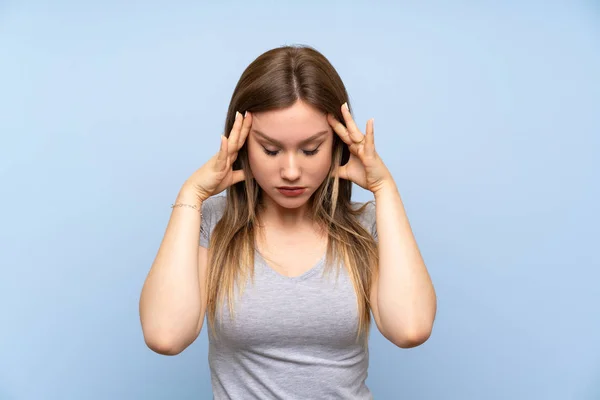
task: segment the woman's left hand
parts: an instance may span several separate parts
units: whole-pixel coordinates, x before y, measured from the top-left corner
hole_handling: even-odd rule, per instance
[[[356,125],[351,115],[346,103],[341,106],[345,124],[345,126],[332,115],[328,113],[327,120],[333,129],[343,142],[347,144],[351,153],[349,160],[345,165],[338,167],[335,173],[340,178],[352,181],[359,186],[374,193],[381,188],[392,181],[391,174],[375,150],[374,137],[373,119],[368,120],[366,128],[366,136],[361,132]]]

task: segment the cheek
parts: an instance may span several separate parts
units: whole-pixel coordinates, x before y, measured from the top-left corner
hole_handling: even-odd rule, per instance
[[[257,163],[256,151],[251,147],[253,146],[248,146],[247,152],[248,162],[251,169],[255,169],[254,168]]]
[[[247,148],[248,160],[251,166],[252,167],[256,167],[261,165],[261,161],[263,157],[263,155],[265,155],[263,151],[261,151],[260,146],[254,143],[250,143]]]
[[[324,179],[327,175],[328,172],[331,165],[332,160],[331,151],[327,150],[322,152],[324,154],[320,154],[321,152],[315,158],[308,163],[308,167],[312,174],[320,179]]]
[[[263,178],[273,174],[272,170],[275,165],[273,162],[269,162],[269,157],[265,154],[260,145],[250,145],[248,148],[248,163],[253,176],[258,181],[263,181]]]

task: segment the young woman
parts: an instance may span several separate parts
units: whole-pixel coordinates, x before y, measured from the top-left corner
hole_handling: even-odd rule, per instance
[[[209,330],[209,361],[215,399],[368,399],[372,397],[366,385],[371,314],[382,335],[401,348],[415,347],[429,338],[436,313],[436,294],[413,235],[394,179],[375,150],[373,120],[369,120],[363,135],[351,116],[346,89],[334,68],[322,54],[307,46],[285,46],[265,52],[247,67],[233,92],[218,152],[186,180],[177,196],[164,237],[143,288],[140,301],[141,323],[146,344],[159,354],[174,355],[180,353],[198,337],[206,317]],[[352,183],[372,192],[375,200],[361,204],[350,200]]]

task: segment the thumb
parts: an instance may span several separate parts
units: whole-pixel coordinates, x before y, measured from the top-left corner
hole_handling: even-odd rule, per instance
[[[234,170],[232,173],[232,185],[245,180],[245,174],[243,170]]]
[[[336,170],[334,171],[333,175],[341,179],[348,179],[347,170],[347,166],[345,165],[343,166],[338,166]]]

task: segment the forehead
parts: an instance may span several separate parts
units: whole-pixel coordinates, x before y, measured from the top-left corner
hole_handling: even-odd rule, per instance
[[[301,102],[298,102],[290,107],[285,109],[262,112],[253,114],[252,128],[262,132],[272,138],[280,141],[284,143],[293,143],[305,139],[318,132],[330,129],[325,113],[313,107]]]

